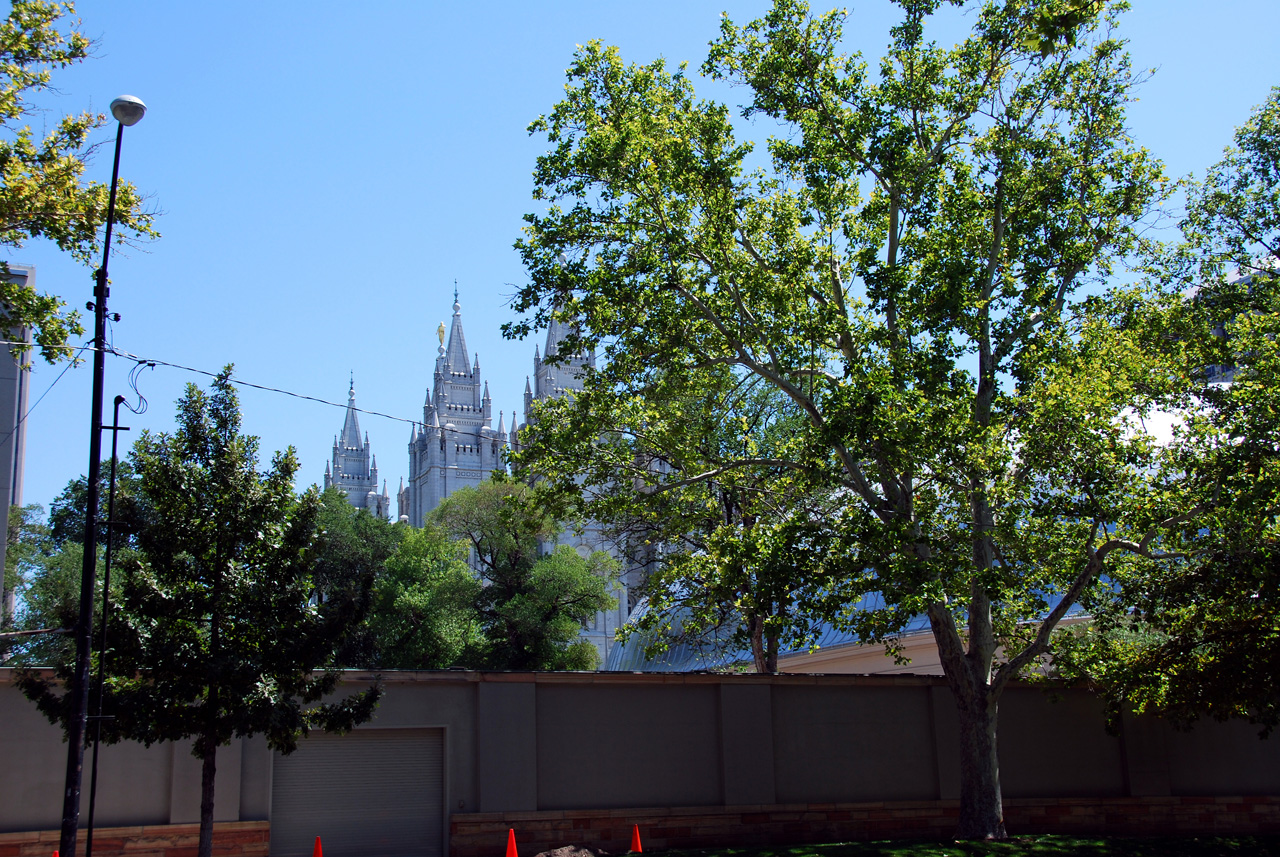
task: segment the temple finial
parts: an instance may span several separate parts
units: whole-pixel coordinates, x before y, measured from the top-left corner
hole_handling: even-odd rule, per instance
[[[457,280],[456,277],[454,283],[455,287],[454,292],[455,303],[459,302],[458,301],[458,295]]]

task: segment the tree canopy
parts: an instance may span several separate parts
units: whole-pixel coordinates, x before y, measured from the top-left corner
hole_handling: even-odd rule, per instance
[[[48,522],[48,536],[54,545],[61,547],[68,542],[81,543],[84,537],[88,491],[87,478],[82,475],[70,481],[51,503]],[[137,478],[128,459],[121,458],[116,464],[116,492],[117,504],[115,525],[111,529],[116,548],[132,545],[135,523],[129,519],[135,507],[131,500],[136,490]],[[111,463],[109,457],[101,463],[98,494],[99,498],[97,544],[106,545],[108,524],[111,517],[108,513]]]
[[[970,34],[951,47],[927,37],[938,2],[905,2],[879,64],[841,53],[846,13],[811,14],[802,2],[778,0],[766,17],[741,27],[725,17],[702,72],[744,87],[744,118],[763,117],[780,127],[758,168],[725,105],[698,100],[684,67],[626,64],[614,48],[589,42],[572,59],[564,99],[530,127],[550,145],[534,170],[536,211],[518,242],[530,279],[514,298],[516,337],[556,319],[577,326],[565,353],[595,347],[603,359],[586,384],[601,403],[635,400],[638,414],[664,384],[698,385],[706,373],[724,370],[775,389],[802,416],[774,465],[829,488],[842,501],[823,521],[821,549],[804,567],[835,594],[821,616],[870,640],[889,639],[918,614],[929,619],[961,724],[961,837],[1005,836],[996,751],[997,704],[1008,683],[1049,652],[1052,632],[1075,603],[1114,592],[1104,581],[1133,565],[1176,564],[1192,534],[1220,525],[1229,490],[1213,491],[1194,445],[1167,446],[1147,428],[1152,415],[1209,400],[1194,380],[1212,328],[1179,314],[1184,297],[1163,287],[1108,288],[1118,263],[1142,249],[1145,219],[1170,191],[1160,164],[1129,136],[1124,113],[1139,81],[1118,34],[1120,4],[1022,1],[973,3]],[[746,458],[693,473],[652,469],[637,485],[660,494],[669,480],[710,482],[759,465]],[[613,425],[612,415],[597,411],[581,438]],[[578,452],[549,446],[531,455],[546,461]]]
[[[52,90],[53,72],[90,58],[93,42],[80,31],[80,22],[70,19],[75,5],[51,0],[13,0],[8,16],[0,22],[0,170],[0,247],[11,251],[22,247],[30,238],[46,238],[83,263],[91,265],[100,248],[99,235],[107,214],[109,185],[84,180],[85,169],[98,144],[89,142],[92,132],[108,123],[106,115],[89,112],[64,117],[41,139],[24,122],[38,110],[32,98]],[[30,325],[41,354],[49,363],[69,356],[64,347],[68,338],[84,332],[75,313],[64,313],[62,300],[11,280],[6,263],[0,259],[0,301],[6,308],[8,325]],[[153,214],[144,207],[144,200],[132,183],[119,182],[115,214],[118,242],[154,237]]]
[[[335,660],[342,667],[378,668],[378,641],[371,627],[372,611],[375,606],[373,591],[377,581],[382,577],[387,559],[395,553],[405,538],[405,528],[397,526],[365,509],[354,508],[340,489],[331,488],[320,494],[317,537],[313,558],[312,575],[318,598],[326,602],[345,601],[353,611],[367,618],[348,635]]]
[[[386,563],[375,584],[371,609],[367,623],[373,650],[372,667],[387,669],[436,669],[475,666],[483,659],[484,641],[476,600],[483,584],[466,564],[467,544],[450,537],[438,527],[431,524],[419,529],[410,529]]]
[[[33,632],[46,631],[51,633],[30,633],[0,641],[0,663],[7,665],[45,665],[74,659],[74,643],[66,633],[53,633],[73,628],[77,622],[83,554],[79,539],[60,544],[50,535],[50,528],[42,521],[44,509],[38,505],[11,507],[6,558],[5,603],[3,610],[3,631]],[[113,593],[119,589],[117,580],[113,585]]]
[[[1113,577],[1120,596],[1095,603],[1093,627],[1066,634],[1058,647],[1059,674],[1089,682],[1108,696],[1115,711],[1154,712],[1186,725],[1201,716],[1248,718],[1268,734],[1280,723],[1280,503],[1280,284],[1276,273],[1280,249],[1280,88],[1236,131],[1235,142],[1202,181],[1190,186],[1182,242],[1153,257],[1151,278],[1172,297],[1154,329],[1171,331],[1162,341],[1182,350],[1191,380],[1170,451],[1170,470],[1185,477],[1176,482],[1180,496],[1166,502],[1198,505],[1197,526],[1176,546],[1177,562],[1129,564]]]
[[[591,669],[598,665],[596,648],[578,635],[582,628],[599,611],[617,606],[608,585],[616,573],[616,562],[599,550],[584,557],[568,545],[558,545],[544,555],[542,544],[551,540],[559,530],[557,504],[544,502],[545,494],[520,482],[488,480],[475,487],[465,487],[450,494],[432,514],[432,522],[470,549],[482,585],[473,598],[485,642],[478,666],[497,669]]]

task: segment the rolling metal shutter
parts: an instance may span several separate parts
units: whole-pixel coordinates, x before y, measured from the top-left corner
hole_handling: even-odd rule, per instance
[[[270,847],[271,857],[311,857],[316,837],[320,836],[325,857],[441,857],[443,846],[443,729],[364,729],[342,736],[312,735],[290,756],[275,755],[273,772]]]

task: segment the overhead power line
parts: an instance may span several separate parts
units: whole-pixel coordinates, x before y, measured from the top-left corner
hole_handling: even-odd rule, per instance
[[[140,365],[158,365],[190,372],[213,378],[218,377],[219,373],[153,358],[144,357],[113,347],[107,347],[104,353],[133,361]],[[350,407],[350,403],[339,403],[281,388],[249,382],[232,376],[230,382],[239,386],[280,394],[345,410]],[[62,370],[53,382],[18,420],[18,426],[33,411],[73,365],[80,352],[89,352],[97,350],[92,345],[87,344],[79,346],[65,345],[50,347],[77,352]],[[356,412],[414,425],[421,421],[372,410],[355,407]],[[0,345],[19,345],[30,346],[30,343],[0,339]],[[137,388],[131,383],[136,393]],[[0,440],[2,444],[7,437]]]
[[[248,382],[232,376],[228,381],[239,386],[286,395],[295,398],[343,409],[350,407],[349,403],[340,403],[280,388]],[[155,364],[203,375],[209,377],[218,377],[219,373],[152,358],[143,357],[115,348],[108,348],[105,352],[144,364]],[[359,413],[376,416],[413,425],[421,421],[357,407],[353,409]]]
[[[19,416],[14,426],[0,441],[0,445],[6,443],[48,394],[59,382],[70,368],[75,364],[76,354],[70,359],[49,387],[43,391],[38,399]],[[63,349],[79,351],[92,350],[90,345],[86,344],[81,346],[56,346]],[[11,345],[30,344],[20,342],[0,341],[0,344]]]

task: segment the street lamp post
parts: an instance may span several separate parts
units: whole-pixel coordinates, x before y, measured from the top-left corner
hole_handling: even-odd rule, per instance
[[[69,691],[72,695],[72,717],[67,727],[68,752],[59,853],[73,857],[76,846],[88,711],[94,590],[96,585],[96,562],[101,444],[108,286],[108,268],[123,129],[140,121],[145,114],[146,105],[135,96],[123,95],[112,101],[110,107],[113,116],[118,122],[107,216],[102,265],[96,272],[93,307],[95,320],[90,449],[87,481],[87,502],[82,573],[78,620],[75,627],[76,667]]]

